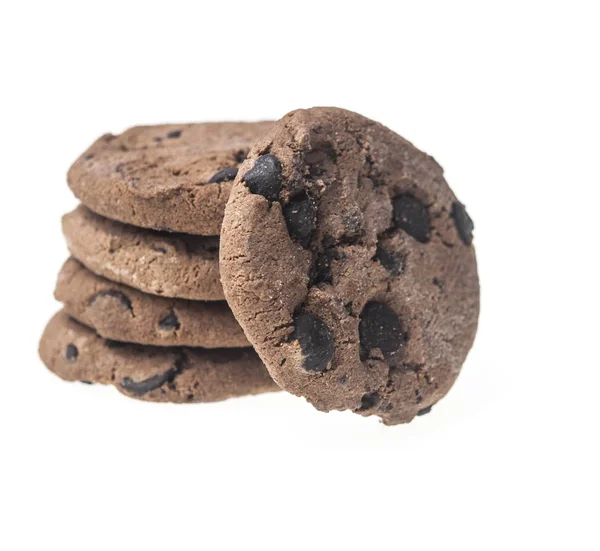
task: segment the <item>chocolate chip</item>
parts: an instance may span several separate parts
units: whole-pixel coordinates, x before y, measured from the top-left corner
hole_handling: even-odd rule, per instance
[[[473,237],[472,233],[474,229],[474,224],[467,212],[464,206],[461,203],[457,202],[452,205],[451,215],[454,220],[459,235],[461,239],[466,245],[471,245]]]
[[[419,416],[421,416],[430,413],[431,409],[432,411],[432,406],[428,406],[428,407],[422,409],[418,411],[417,411],[416,415]]]
[[[444,280],[434,277],[432,281],[433,284],[441,290],[443,289],[444,285]]]
[[[321,283],[332,283],[331,262],[332,258],[329,250],[326,250],[325,253],[318,253],[311,266],[311,270],[309,276],[309,285],[312,286]]]
[[[381,303],[372,301],[366,304],[360,316],[359,329],[359,334],[361,349],[361,359],[365,359],[369,357],[371,350],[375,349],[379,349],[386,359],[396,354],[406,341],[406,336],[403,330],[402,324],[396,313],[386,305]]]
[[[346,258],[345,253],[338,248],[339,244],[329,237],[326,237],[323,242],[324,252],[316,254],[313,261],[309,275],[309,285],[312,286],[321,283],[332,283],[332,275],[331,268],[334,260],[341,260]]]
[[[181,326],[179,322],[178,318],[174,312],[172,312],[159,321],[159,328],[164,331],[179,330]]]
[[[282,169],[280,161],[273,155],[267,154],[259,157],[255,162],[254,165],[244,176],[243,180],[250,191],[255,194],[259,194],[272,201],[278,200],[282,184]]]
[[[403,230],[420,242],[425,243],[429,241],[430,237],[430,222],[428,208],[422,203],[411,195],[404,194],[398,196],[393,199],[393,217],[394,223],[398,228]]]
[[[415,400],[416,404],[418,404],[422,402],[422,396],[420,390],[421,389],[416,389],[415,392]]]
[[[112,289],[107,289],[109,290],[104,290],[91,297],[88,301],[88,303],[90,306],[95,303],[98,299],[106,296],[118,299],[119,301],[131,311],[133,312],[132,304],[129,298],[122,292],[118,290]]]
[[[95,383],[91,382],[93,381],[83,380],[78,381],[83,384],[89,385],[93,385]]]
[[[362,234],[362,214],[358,211],[354,211],[354,212],[342,214],[342,220],[345,229],[343,239],[344,243],[353,244]]]
[[[316,226],[317,216],[317,205],[314,199],[313,199],[305,193],[303,193],[292,198],[283,208],[283,214],[286,221],[287,228],[291,238],[304,247],[307,247]]]
[[[295,328],[291,338],[299,341],[303,357],[303,366],[307,371],[322,372],[326,370],[333,357],[334,351],[334,343],[332,334],[330,330],[321,319],[311,314],[299,314],[294,318]]]
[[[182,132],[181,130],[175,130],[173,131],[172,131],[167,134],[167,138],[174,139],[178,138],[181,136]]]
[[[378,392],[374,392],[363,395],[361,399],[361,404],[357,411],[362,411],[370,409],[377,405],[380,401],[381,398]]]
[[[171,383],[180,370],[176,366],[163,373],[158,374],[141,381],[135,381],[129,377],[123,378],[120,383],[120,386],[127,391],[137,396],[141,396],[149,392],[157,389],[166,383]]]
[[[77,358],[79,354],[78,348],[74,345],[69,343],[66,347],[65,352],[65,357],[67,361],[75,361]]]
[[[234,180],[239,170],[235,167],[229,167],[220,170],[213,175],[207,183],[217,183],[221,182]]]
[[[248,154],[248,150],[241,150],[237,151],[234,157],[237,163],[240,164],[246,159]]]
[[[375,257],[388,272],[393,276],[397,276],[404,272],[406,259],[404,255],[384,247],[378,243],[376,251]]]

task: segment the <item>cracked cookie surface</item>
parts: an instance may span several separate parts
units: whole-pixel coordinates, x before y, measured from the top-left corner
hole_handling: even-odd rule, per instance
[[[475,337],[479,307],[479,286],[472,237],[473,223],[446,183],[441,167],[430,157],[382,125],[353,113],[333,107],[294,111],[279,121],[256,143],[238,173],[226,209],[221,238],[220,267],[225,296],[247,336],[279,385],[325,411],[349,409],[363,415],[377,415],[387,424],[404,423],[426,412],[451,389]]]
[[[197,236],[155,231],[117,222],[98,215],[81,205],[73,211],[63,216],[62,227],[71,254],[94,273],[154,295],[208,301],[225,300],[220,280],[218,256],[219,237]]]
[[[73,163],[68,174],[68,184],[76,196],[94,212],[115,220],[146,228],[203,235],[219,235],[225,205],[233,180],[252,143],[271,126],[270,122],[243,123],[239,122],[179,124],[134,127],[119,135],[108,134],[101,137]]]
[[[67,314],[93,329],[104,338],[120,341],[157,346],[184,346],[210,348],[234,348],[250,346],[226,302],[205,302],[153,296],[95,275],[76,260],[72,258],[65,262],[59,274],[55,291],[55,298],[62,303]]]
[[[50,370],[65,380],[114,385],[119,391],[128,396],[146,401],[184,403],[221,401],[230,398],[279,390],[255,352],[250,348],[238,349],[165,348],[121,343],[104,339],[88,328],[69,317],[65,312],[61,311],[54,316],[47,326],[40,342],[39,351],[41,359]]]

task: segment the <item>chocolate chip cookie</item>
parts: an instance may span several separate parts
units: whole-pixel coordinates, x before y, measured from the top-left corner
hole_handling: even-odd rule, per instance
[[[188,235],[154,231],[116,222],[95,214],[81,204],[77,209],[62,218],[63,231],[71,254],[92,271],[111,280],[119,282],[151,294],[197,300],[225,300],[220,280],[218,258],[219,238]]]
[[[204,302],[160,297],[146,294],[121,284],[115,283],[92,273],[75,259],[69,259],[63,266],[59,275],[54,298],[63,303],[65,312],[80,322],[92,328],[104,338],[120,341],[158,346],[185,346],[209,348],[233,348],[250,346],[226,302]]]
[[[104,339],[60,311],[49,323],[40,342],[39,352],[43,361],[50,370],[65,380],[91,383],[112,384],[121,392],[131,397],[149,401],[182,403],[219,401],[234,397],[279,390],[256,354],[250,349],[220,349],[210,350],[187,348],[162,348],[120,343]]]
[[[479,311],[479,289],[475,253],[472,243],[473,224],[464,206],[450,190],[436,161],[381,124],[341,109],[317,108],[295,111],[285,116],[254,145],[235,180],[226,210],[221,237],[221,276],[226,298],[249,339],[280,386],[297,395],[303,396],[319,410],[351,410],[364,416],[377,415],[387,424],[403,423],[429,411],[452,387],[474,339]]]
[[[134,127],[117,136],[108,134],[101,137],[75,161],[68,173],[69,186],[78,198],[94,212],[115,220],[146,228],[204,235],[219,235],[223,213],[233,179],[251,144],[272,125],[268,122],[246,123],[226,122],[214,123],[147,126]]]

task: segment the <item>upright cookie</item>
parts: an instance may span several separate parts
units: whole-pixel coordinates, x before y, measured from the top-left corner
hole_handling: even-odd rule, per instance
[[[39,351],[41,358],[48,368],[60,377],[68,381],[79,381],[91,383],[112,384],[122,393],[134,398],[150,401],[183,403],[220,401],[229,398],[279,390],[252,349],[226,349],[210,350],[186,348],[162,348],[119,343],[103,339],[91,330],[70,318],[63,312],[59,312],[49,323],[41,339]]]
[[[438,163],[392,131],[355,113],[333,108],[317,108],[292,112],[283,118],[253,147],[234,184],[226,210],[221,239],[221,277],[228,302],[249,339],[279,385],[325,411],[349,409],[363,415],[379,415],[387,425],[411,421],[415,415],[426,413],[452,387],[475,337],[479,306],[479,290],[475,253],[471,244],[473,225],[465,209],[450,190]]]
[[[69,259],[63,266],[59,275],[54,297],[63,303],[66,313],[80,322],[92,328],[102,337],[118,341],[159,346],[185,346],[209,348],[226,348],[247,347],[249,344],[226,302],[203,302],[152,296],[93,274],[75,259]]]
[[[78,198],[93,211],[109,218],[141,227],[203,235],[218,235],[227,198],[238,167],[245,157],[251,144],[272,125],[268,122],[244,123],[213,123],[147,126],[135,127],[117,136],[109,134],[101,137],[75,161],[68,173],[69,186]]]
[[[159,232],[116,222],[95,214],[81,204],[77,209],[62,218],[63,231],[71,254],[92,271],[113,281],[119,282],[151,294],[196,300],[225,300],[220,280],[218,257],[219,238]]]

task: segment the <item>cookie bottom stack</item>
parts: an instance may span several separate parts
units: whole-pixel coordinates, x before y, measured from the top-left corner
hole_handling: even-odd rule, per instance
[[[98,216],[80,205],[76,210],[63,218],[63,229],[72,254],[60,271],[54,297],[63,304],[63,310],[56,314],[47,326],[40,343],[40,356],[49,369],[65,380],[114,385],[123,394],[143,400],[178,403],[216,401],[228,398],[279,390],[252,349],[224,300],[197,300],[197,298],[221,298],[222,292],[218,277],[218,238],[166,233],[133,227]]]

